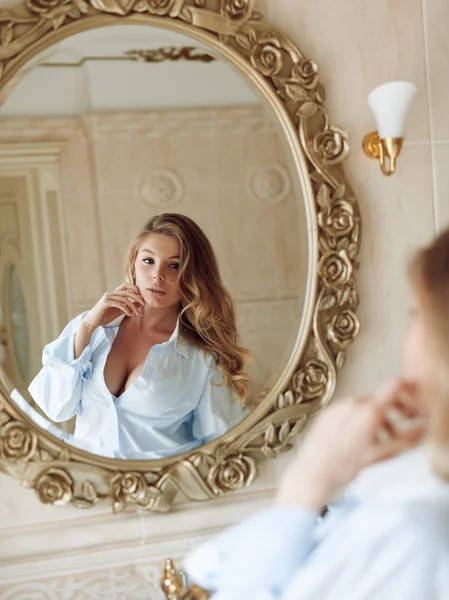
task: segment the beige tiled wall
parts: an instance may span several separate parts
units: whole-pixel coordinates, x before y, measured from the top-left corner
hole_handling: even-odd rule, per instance
[[[448,191],[449,177],[449,121],[448,84],[447,73],[449,62],[449,45],[446,26],[449,16],[449,5],[443,0],[427,0],[424,14],[426,35],[426,52],[428,64],[428,93],[430,109],[429,117],[432,146],[432,158],[434,177],[434,192],[436,221],[439,228],[449,226],[449,195]]]
[[[403,274],[411,250],[430,239],[438,229],[449,223],[449,206],[446,189],[449,182],[449,118],[445,110],[449,102],[449,45],[446,28],[449,18],[449,4],[444,0],[285,0],[265,0],[259,4],[273,24],[283,28],[309,56],[318,62],[327,92],[327,103],[332,121],[350,132],[351,153],[347,162],[346,171],[359,199],[363,216],[363,244],[358,282],[361,298],[360,316],[363,329],[354,347],[350,349],[347,363],[341,375],[338,392],[342,395],[368,391],[401,368],[401,340],[407,317],[408,293]],[[0,572],[0,591],[9,590],[11,599],[21,597],[15,591],[22,573],[27,571],[34,582],[42,572],[47,584],[54,568],[54,587],[63,586],[71,569],[77,573],[87,566],[93,570],[103,568],[101,577],[113,580],[113,569],[118,569],[117,586],[123,573],[142,588],[138,598],[157,598],[154,572],[163,555],[179,556],[204,536],[265,505],[287,458],[265,463],[260,478],[248,491],[217,502],[190,507],[184,511],[165,516],[131,513],[122,517],[111,517],[108,510],[100,508],[90,515],[71,508],[53,509],[40,505],[31,492],[20,488],[17,482],[0,476],[0,493],[4,509],[0,515],[0,538],[8,532],[10,545],[23,555],[28,535],[40,541],[43,554],[53,552],[44,540],[47,527],[65,539],[65,547],[84,543],[89,550],[61,553],[56,561],[19,568],[17,557],[10,566],[3,543]],[[366,94],[375,86],[391,78],[404,78],[414,81],[419,91],[410,116],[407,143],[400,158],[397,174],[388,179],[382,176],[377,165],[363,156],[360,146],[364,133],[374,124],[366,104]],[[91,580],[85,573],[82,585],[87,589]]]

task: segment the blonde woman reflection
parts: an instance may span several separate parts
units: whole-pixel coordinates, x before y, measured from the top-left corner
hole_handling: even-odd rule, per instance
[[[186,561],[187,571],[196,583],[214,591],[213,600],[449,600],[449,234],[447,230],[429,247],[419,253],[412,265],[411,277],[416,303],[405,341],[405,377],[383,387],[372,396],[355,398],[333,405],[318,418],[306,436],[297,456],[282,479],[274,506],[242,523],[195,551]],[[343,487],[344,494],[322,519],[317,517]]]
[[[124,458],[157,458],[190,450],[221,435],[241,420],[244,413],[242,407],[248,388],[248,378],[244,368],[251,354],[239,344],[233,303],[221,280],[213,249],[202,230],[191,219],[179,214],[164,214],[152,218],[130,244],[126,264],[126,283],[112,292],[105,293],[95,306],[69,323],[58,339],[45,347],[43,354],[43,367],[29,387],[32,396],[48,417],[57,422],[64,421],[76,415],[75,438],[95,447],[100,454]]]

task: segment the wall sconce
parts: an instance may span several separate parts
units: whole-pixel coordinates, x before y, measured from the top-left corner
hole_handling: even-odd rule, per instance
[[[390,177],[396,170],[396,160],[401,150],[403,143],[405,121],[408,109],[416,93],[416,88],[412,83],[403,81],[394,81],[382,85],[373,90],[368,97],[368,102],[373,112],[377,127],[377,131],[372,131],[365,135],[363,142],[363,149],[368,156],[373,159],[379,159],[380,166],[383,174]],[[386,165],[389,160],[389,166]]]

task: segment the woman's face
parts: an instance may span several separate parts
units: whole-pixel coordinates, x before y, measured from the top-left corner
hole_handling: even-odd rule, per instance
[[[180,304],[180,292],[178,282],[178,273],[180,258],[180,248],[179,241],[173,237],[156,233],[150,233],[143,240],[139,248],[134,266],[136,283],[146,304],[155,308],[163,308]]]

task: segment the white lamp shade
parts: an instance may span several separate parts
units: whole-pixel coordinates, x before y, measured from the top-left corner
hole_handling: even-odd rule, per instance
[[[382,85],[373,90],[368,97],[368,102],[373,112],[376,122],[378,134],[381,139],[390,138],[399,138],[404,137],[405,122],[408,109],[416,93],[416,88],[412,83],[404,81],[394,81]]]

